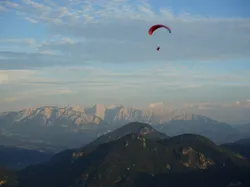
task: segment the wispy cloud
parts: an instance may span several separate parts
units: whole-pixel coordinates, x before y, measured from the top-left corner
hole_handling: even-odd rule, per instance
[[[6,7],[12,8],[16,8],[20,5],[19,4],[11,2],[11,1],[4,0],[1,2],[6,5]]]
[[[38,21],[29,17],[27,17],[23,18],[32,23],[37,23]]]
[[[6,81],[8,81],[8,75],[3,73],[0,73],[0,84]]]
[[[8,10],[8,9],[0,4],[0,12],[7,12]]]
[[[1,43],[4,45],[5,44],[12,43],[24,45],[23,44],[33,45],[37,42],[33,39],[31,38],[20,39],[22,38],[10,38],[6,39],[1,39],[0,42]]]
[[[229,101],[225,103],[212,102],[188,103],[184,104],[183,107],[186,108],[191,108],[201,110],[219,110],[230,109],[245,108],[249,108],[250,110],[250,101],[246,100],[242,100],[240,101]]]
[[[31,76],[34,76],[36,72],[35,71],[27,70],[0,70],[0,81],[5,82],[7,85],[10,82],[17,82],[25,80],[29,80]]]
[[[200,91],[204,88],[208,87],[225,85],[225,80],[221,83],[219,79],[212,84],[213,81],[209,81],[215,76],[214,74],[209,76],[209,72],[199,72],[182,70],[175,72],[174,67],[167,66],[167,68],[160,68],[165,71],[159,71],[149,68],[128,73],[116,73],[113,71],[105,68],[88,66],[83,65],[81,66],[67,66],[63,67],[59,66],[43,68],[39,68],[39,70],[21,70],[17,71],[13,70],[7,70],[1,71],[1,79],[3,83],[12,85],[13,87],[18,85],[22,89],[27,90],[27,87],[32,88],[41,88],[45,90],[55,88],[67,88],[75,92],[82,93],[88,90],[107,89],[110,93],[120,91],[120,93],[128,94],[129,92],[128,87],[133,88],[133,92],[138,94],[143,92],[150,94],[158,92],[163,96],[163,93],[169,91],[174,91],[192,90],[192,92]],[[228,82],[229,87],[231,84],[232,78]],[[203,77],[204,78],[202,82],[198,80]],[[243,83],[247,80],[242,79]]]
[[[14,97],[8,97],[6,98],[0,99],[0,102],[3,103],[9,103],[14,102],[18,100],[18,98]]]
[[[207,102],[202,102],[200,103],[192,103],[184,104],[183,107],[185,108],[189,108],[199,110],[214,110],[219,107],[221,106],[218,104]]]
[[[242,108],[242,107],[249,108],[250,110],[250,101],[248,100],[239,100],[241,101],[237,101],[233,103],[228,103],[230,104],[226,105],[227,107]]]

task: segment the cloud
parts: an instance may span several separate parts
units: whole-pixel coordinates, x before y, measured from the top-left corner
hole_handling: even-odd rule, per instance
[[[250,104],[249,100],[244,100],[246,101],[236,101],[236,102],[231,104],[230,106],[233,107],[239,108],[238,107],[242,108],[242,107],[246,108],[250,108]]]
[[[17,82],[25,80],[29,80],[32,75],[33,77],[36,73],[35,71],[27,70],[7,70],[9,71],[4,70],[0,70],[0,82],[7,84],[10,82]]]
[[[5,70],[1,71],[2,88],[8,89],[10,91],[6,95],[11,92],[18,95],[29,90],[38,90],[35,92],[30,93],[30,95],[34,94],[43,93],[42,89],[50,92],[59,93],[58,89],[68,89],[75,93],[87,95],[91,93],[94,99],[93,92],[96,96],[99,94],[107,94],[115,96],[119,95],[123,97],[131,95],[138,95],[147,93],[151,97],[165,98],[167,93],[168,97],[174,100],[189,100],[193,98],[198,99],[197,96],[201,99],[201,94],[204,98],[209,97],[214,94],[218,95],[217,100],[229,89],[246,90],[243,92],[247,95],[250,85],[245,84],[249,78],[249,76],[238,80],[238,76],[231,76],[231,79],[227,80],[219,72],[211,74],[211,72],[206,70],[188,69],[185,67],[180,68],[177,63],[162,64],[152,68],[152,66],[137,66],[137,69],[133,69],[126,71],[110,69],[104,65],[88,64],[83,64],[76,66],[75,65],[63,64],[66,66],[50,66],[46,67],[37,65],[37,69],[12,70]],[[23,63],[19,65],[24,67],[25,58],[23,57]],[[37,59],[33,58],[33,62],[37,63]],[[183,95],[184,90],[186,95],[184,99]],[[204,105],[199,108],[204,110]],[[223,80],[219,80],[221,76]]]
[[[3,3],[8,7],[13,8],[17,8],[19,5],[16,3],[15,3],[8,1],[4,1]]]
[[[183,105],[182,106],[184,110],[190,111],[194,113],[209,117],[215,120],[228,123],[235,124],[240,124],[249,123],[250,118],[249,113],[250,109],[250,105],[246,105],[245,101],[241,100],[240,104],[234,101],[227,100],[226,102],[218,102],[214,101],[210,102],[199,102],[187,103]]]
[[[150,103],[148,106],[150,108],[158,107],[162,107],[164,104],[164,102],[158,102],[154,103]]]
[[[8,9],[15,9],[19,7],[19,4],[11,2],[12,1],[6,0],[1,0],[0,3],[0,12],[8,12]]]
[[[199,103],[187,103],[182,106],[185,108],[200,110],[213,110],[215,109],[220,105],[216,104],[215,104],[207,102],[203,102]]]
[[[30,38],[23,38],[25,39],[21,38],[9,38],[7,39],[2,39],[1,38],[0,43],[6,44],[10,43],[19,44],[24,45],[22,44],[30,45],[31,45],[31,46],[36,44],[36,41],[34,39]]]
[[[1,93],[1,97],[12,97],[19,98],[20,95],[24,99],[41,96],[50,96],[58,94],[87,94],[98,95],[113,95],[122,94],[127,97],[134,97],[140,93],[156,91],[164,87],[164,89],[168,90],[189,89],[188,84],[184,84],[183,82],[170,80],[166,81],[163,75],[161,80],[153,79],[148,79],[144,74],[148,76],[152,72],[143,70],[128,74],[122,74],[114,79],[110,70],[89,66],[68,66],[64,67],[60,66],[54,67],[46,67],[33,70],[1,70],[2,89],[6,91]],[[147,91],[149,87],[153,91]],[[137,77],[137,78],[130,79],[130,77]],[[128,91],[131,88],[133,92]],[[190,86],[190,90],[194,87]]]
[[[38,70],[0,70],[0,81],[1,85],[0,92],[0,102],[5,103],[25,101],[40,98],[44,98],[53,96],[70,95],[77,93],[73,90],[72,90],[68,84],[52,84],[56,80],[50,77],[47,77],[46,72]]]
[[[0,102],[5,103],[9,103],[18,101],[19,99],[15,97],[6,97],[8,98],[4,98],[0,100]]]
[[[29,0],[23,0],[24,4],[29,5],[33,8],[37,10],[40,10],[42,12],[46,12],[46,13],[50,11],[51,9],[51,7],[43,5],[43,4],[33,1]]]
[[[250,109],[250,103],[248,100],[245,100],[241,101],[232,102],[234,101],[228,101],[223,103],[213,102],[205,102],[187,103],[183,104],[183,106],[185,109],[189,109],[199,111],[204,111],[209,110],[214,112],[219,111],[224,113],[232,111],[237,111],[237,113],[245,109]]]
[[[32,99],[39,100],[36,98],[40,98],[43,99],[47,97],[50,97],[55,96],[59,97],[63,95],[70,95],[75,94],[75,92],[67,88],[47,87],[40,87],[42,88],[37,88],[27,91],[23,90],[19,90],[18,93],[19,94],[11,94],[14,96],[8,97],[1,97],[0,102],[1,103],[13,103],[23,101],[29,101],[34,100]]]
[[[0,12],[7,12],[8,10],[8,9],[0,4]]]
[[[5,73],[0,73],[0,84],[6,81],[8,81],[8,75],[4,74]]]
[[[45,67],[52,66],[57,64],[62,65],[67,65],[71,62],[69,61],[75,60],[75,64],[80,63],[84,64],[81,59],[76,59],[63,56],[56,55],[52,52],[51,51],[47,52],[43,50],[39,52],[29,53],[18,52],[6,51],[0,51],[0,69],[23,69],[32,68]]]
[[[34,72],[31,77],[26,79],[22,78],[22,82],[18,82],[18,86],[24,86],[24,90],[28,87],[41,87],[46,89],[49,88],[68,88],[79,93],[83,93],[89,90],[109,90],[109,92],[113,94],[117,93],[130,94],[128,88],[133,88],[133,93],[138,94],[147,92],[149,94],[155,95],[155,94],[163,96],[163,92],[174,91],[178,91],[182,92],[183,90],[188,91],[189,89],[193,93],[198,92],[195,94],[206,92],[206,90],[214,90],[221,88],[222,90],[226,86],[235,86],[231,84],[232,78],[227,83],[224,79],[223,83],[218,80],[215,83],[214,80],[219,75],[215,74],[210,75],[210,73],[205,71],[199,71],[199,73],[193,70],[178,69],[178,66],[173,65],[169,65],[165,67],[161,67],[161,71],[149,67],[140,70],[138,69],[128,72],[115,72],[103,66],[95,66],[95,64],[83,65],[79,66],[68,66],[40,67],[36,70],[29,71]],[[11,70],[7,70],[4,72],[11,72]],[[200,83],[201,78],[205,78]],[[17,78],[20,75],[15,74]],[[247,81],[244,78],[243,83]],[[211,94],[210,91],[206,94]],[[239,85],[242,82],[238,82]]]
[[[29,17],[27,17],[23,18],[32,23],[38,23],[38,21]]]
[[[242,100],[240,101],[230,102],[224,103],[220,103],[214,104],[216,103],[208,104],[212,107],[215,108],[226,109],[226,108],[230,109],[245,108],[250,108],[250,102],[247,101],[249,100]]]
[[[25,92],[22,93],[25,95],[27,95],[27,97],[32,97],[36,96],[34,97],[41,96],[53,96],[58,95],[56,96],[62,95],[66,95],[64,94],[69,95],[70,93],[70,95],[75,93],[75,92],[68,88],[58,87],[47,87],[47,85],[45,90],[45,87],[38,88],[31,91]]]

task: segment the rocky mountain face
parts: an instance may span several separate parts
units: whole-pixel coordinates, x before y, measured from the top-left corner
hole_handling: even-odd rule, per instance
[[[66,124],[67,128],[68,126],[67,122],[69,122],[73,125],[89,124],[91,123],[96,124],[100,123],[101,119],[100,119],[94,114],[99,112],[97,111],[93,111],[93,113],[90,109],[86,111],[85,113],[84,108],[78,107],[66,107],[62,108],[54,107],[43,107],[39,108],[30,108],[26,109],[16,112],[8,112],[2,113],[0,117],[6,121],[7,122],[11,122],[11,124],[7,124],[6,128],[11,125],[19,123],[23,123],[32,122],[36,124],[36,125],[49,126],[58,126],[64,127]],[[72,130],[74,127],[76,126],[72,126]]]
[[[146,122],[150,124],[157,124],[167,122],[171,120],[193,120],[201,118],[201,116],[188,113],[185,111],[173,110],[169,110],[162,108],[156,107],[158,108],[151,107],[143,110],[141,109],[131,108],[120,106],[111,106],[105,107],[101,104],[98,104],[91,108],[85,108],[77,106],[73,107],[54,107],[46,106],[38,108],[30,108],[26,109],[16,112],[5,112],[0,114],[0,119],[2,123],[7,122],[9,127],[9,123],[14,124],[22,122],[30,122],[36,123],[36,125],[50,126],[54,125],[55,126],[59,125],[63,127],[69,122],[73,125],[75,125],[71,127],[80,127],[81,125],[96,124],[107,123],[110,125],[119,123],[121,125],[127,124],[127,123],[135,121]]]
[[[19,183],[20,187],[39,186],[51,187],[56,186],[66,187],[70,186],[75,187],[120,186],[143,187],[148,186],[167,186],[171,187],[194,186],[217,186],[226,187],[237,183],[244,187],[250,185],[249,174],[250,165],[249,161],[240,155],[235,154],[216,145],[210,140],[202,136],[190,134],[185,134],[169,138],[160,139],[161,135],[151,139],[147,135],[157,132],[151,127],[145,124],[133,123],[133,125],[129,124],[123,127],[127,132],[133,127],[132,133],[124,135],[120,138],[91,146],[87,145],[78,149],[73,149],[64,151],[55,155],[50,161],[46,163],[28,167],[18,173]],[[119,129],[114,134],[120,131]]]
[[[21,147],[26,146],[25,148],[39,147],[41,149],[45,148],[52,150],[60,150],[72,147],[82,146],[82,143],[91,141],[97,136],[98,132],[102,130],[103,125],[99,127],[97,126],[102,124],[103,120],[99,117],[94,114],[99,113],[94,109],[99,107],[97,107],[86,109],[86,111],[81,107],[46,107],[24,109],[20,111],[14,112],[5,112],[0,115],[0,138],[5,145],[13,145]],[[95,131],[98,127],[99,131]]]
[[[18,186],[18,181],[15,171],[12,170],[6,167],[2,166],[0,166],[0,186],[3,187],[11,187]]]
[[[217,143],[223,143],[229,141],[235,141],[247,137],[246,133],[227,124],[218,122],[203,116],[193,114],[183,110],[177,110],[164,108],[162,105],[155,105],[151,104],[148,108],[143,109],[131,108],[118,105],[114,105],[106,107],[102,104],[98,104],[90,108],[85,108],[77,106],[67,107],[58,107],[46,106],[38,108],[30,108],[15,112],[5,112],[0,114],[0,139],[7,144],[12,141],[11,145],[34,147],[59,150],[81,146],[100,136],[131,122],[139,122],[151,124],[156,129],[170,136],[174,136],[183,133],[196,133],[210,138]]]
[[[131,134],[143,135],[146,139],[165,139],[169,138],[167,135],[156,130],[151,126],[145,123],[134,122],[125,125],[106,134],[99,137],[95,140],[88,144],[85,148],[88,147],[94,147],[101,144],[106,143],[117,140],[118,139],[126,135]]]

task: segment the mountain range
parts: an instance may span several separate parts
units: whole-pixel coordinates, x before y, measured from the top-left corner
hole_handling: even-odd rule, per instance
[[[119,105],[114,105],[106,107],[102,104],[98,104],[93,107],[85,108],[77,106],[65,107],[61,107],[45,106],[37,108],[28,108],[20,111],[10,112],[5,112],[0,114],[0,136],[1,144],[11,146],[15,146],[32,149],[47,150],[57,152],[69,148],[79,147],[87,144],[98,137],[114,130],[125,124],[132,122],[140,122],[149,124],[159,131],[170,136],[174,136],[185,133],[193,133],[202,135],[212,140],[218,144],[231,142],[250,137],[250,131],[244,130],[250,128],[250,124],[234,126],[221,122],[216,121],[204,116],[190,113],[184,110],[165,109],[164,107],[151,105],[147,108],[143,109],[139,109],[132,107],[126,107]]]
[[[148,124],[135,122],[126,125],[100,137],[89,144],[75,149],[69,149],[56,154],[49,161],[28,167],[18,172],[17,172],[19,187],[40,187],[44,186],[49,187],[59,186],[64,187],[94,187],[109,186],[113,187],[117,186],[122,187],[128,186],[133,187],[146,187],[159,186],[180,187],[185,185],[197,187],[202,186],[206,187],[211,186],[218,186],[222,187],[235,186],[239,186],[246,187],[250,185],[249,172],[250,174],[250,160],[241,155],[219,146],[204,136],[193,134],[184,134],[172,137],[167,136],[158,131]]]

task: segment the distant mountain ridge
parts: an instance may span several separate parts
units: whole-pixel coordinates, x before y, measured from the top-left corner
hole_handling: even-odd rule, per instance
[[[133,107],[125,107],[121,105],[113,105],[106,107],[101,104],[96,104],[94,107],[86,108],[78,106],[58,107],[52,106],[46,106],[35,108],[30,108],[14,112],[8,112],[0,113],[0,139],[6,142],[13,138],[25,145],[29,145],[29,147],[38,146],[56,150],[60,150],[68,148],[78,147],[91,141],[100,136],[131,122],[138,122],[150,124],[157,130],[170,136],[173,136],[184,133],[196,133],[207,137],[218,143],[232,142],[244,138],[250,137],[250,133],[240,130],[225,123],[221,123],[204,116],[193,114],[184,110],[179,110],[171,108],[164,108],[161,103],[151,104],[148,108],[140,109]]]
[[[91,108],[86,108],[77,106],[65,107],[45,106],[37,108],[29,108],[15,112],[6,112],[0,113],[0,119],[5,118],[9,119],[12,123],[17,123],[23,121],[33,120],[37,118],[41,120],[40,124],[47,126],[57,124],[57,121],[68,120],[76,125],[93,124],[99,124],[105,121],[105,123],[112,124],[119,122],[123,125],[127,123],[135,121],[146,122],[149,124],[154,124],[163,123],[172,120],[193,120],[201,118],[201,116],[189,113],[183,110],[173,110],[161,108],[155,108],[139,109],[131,107],[115,106],[104,107],[104,105],[98,104]]]

